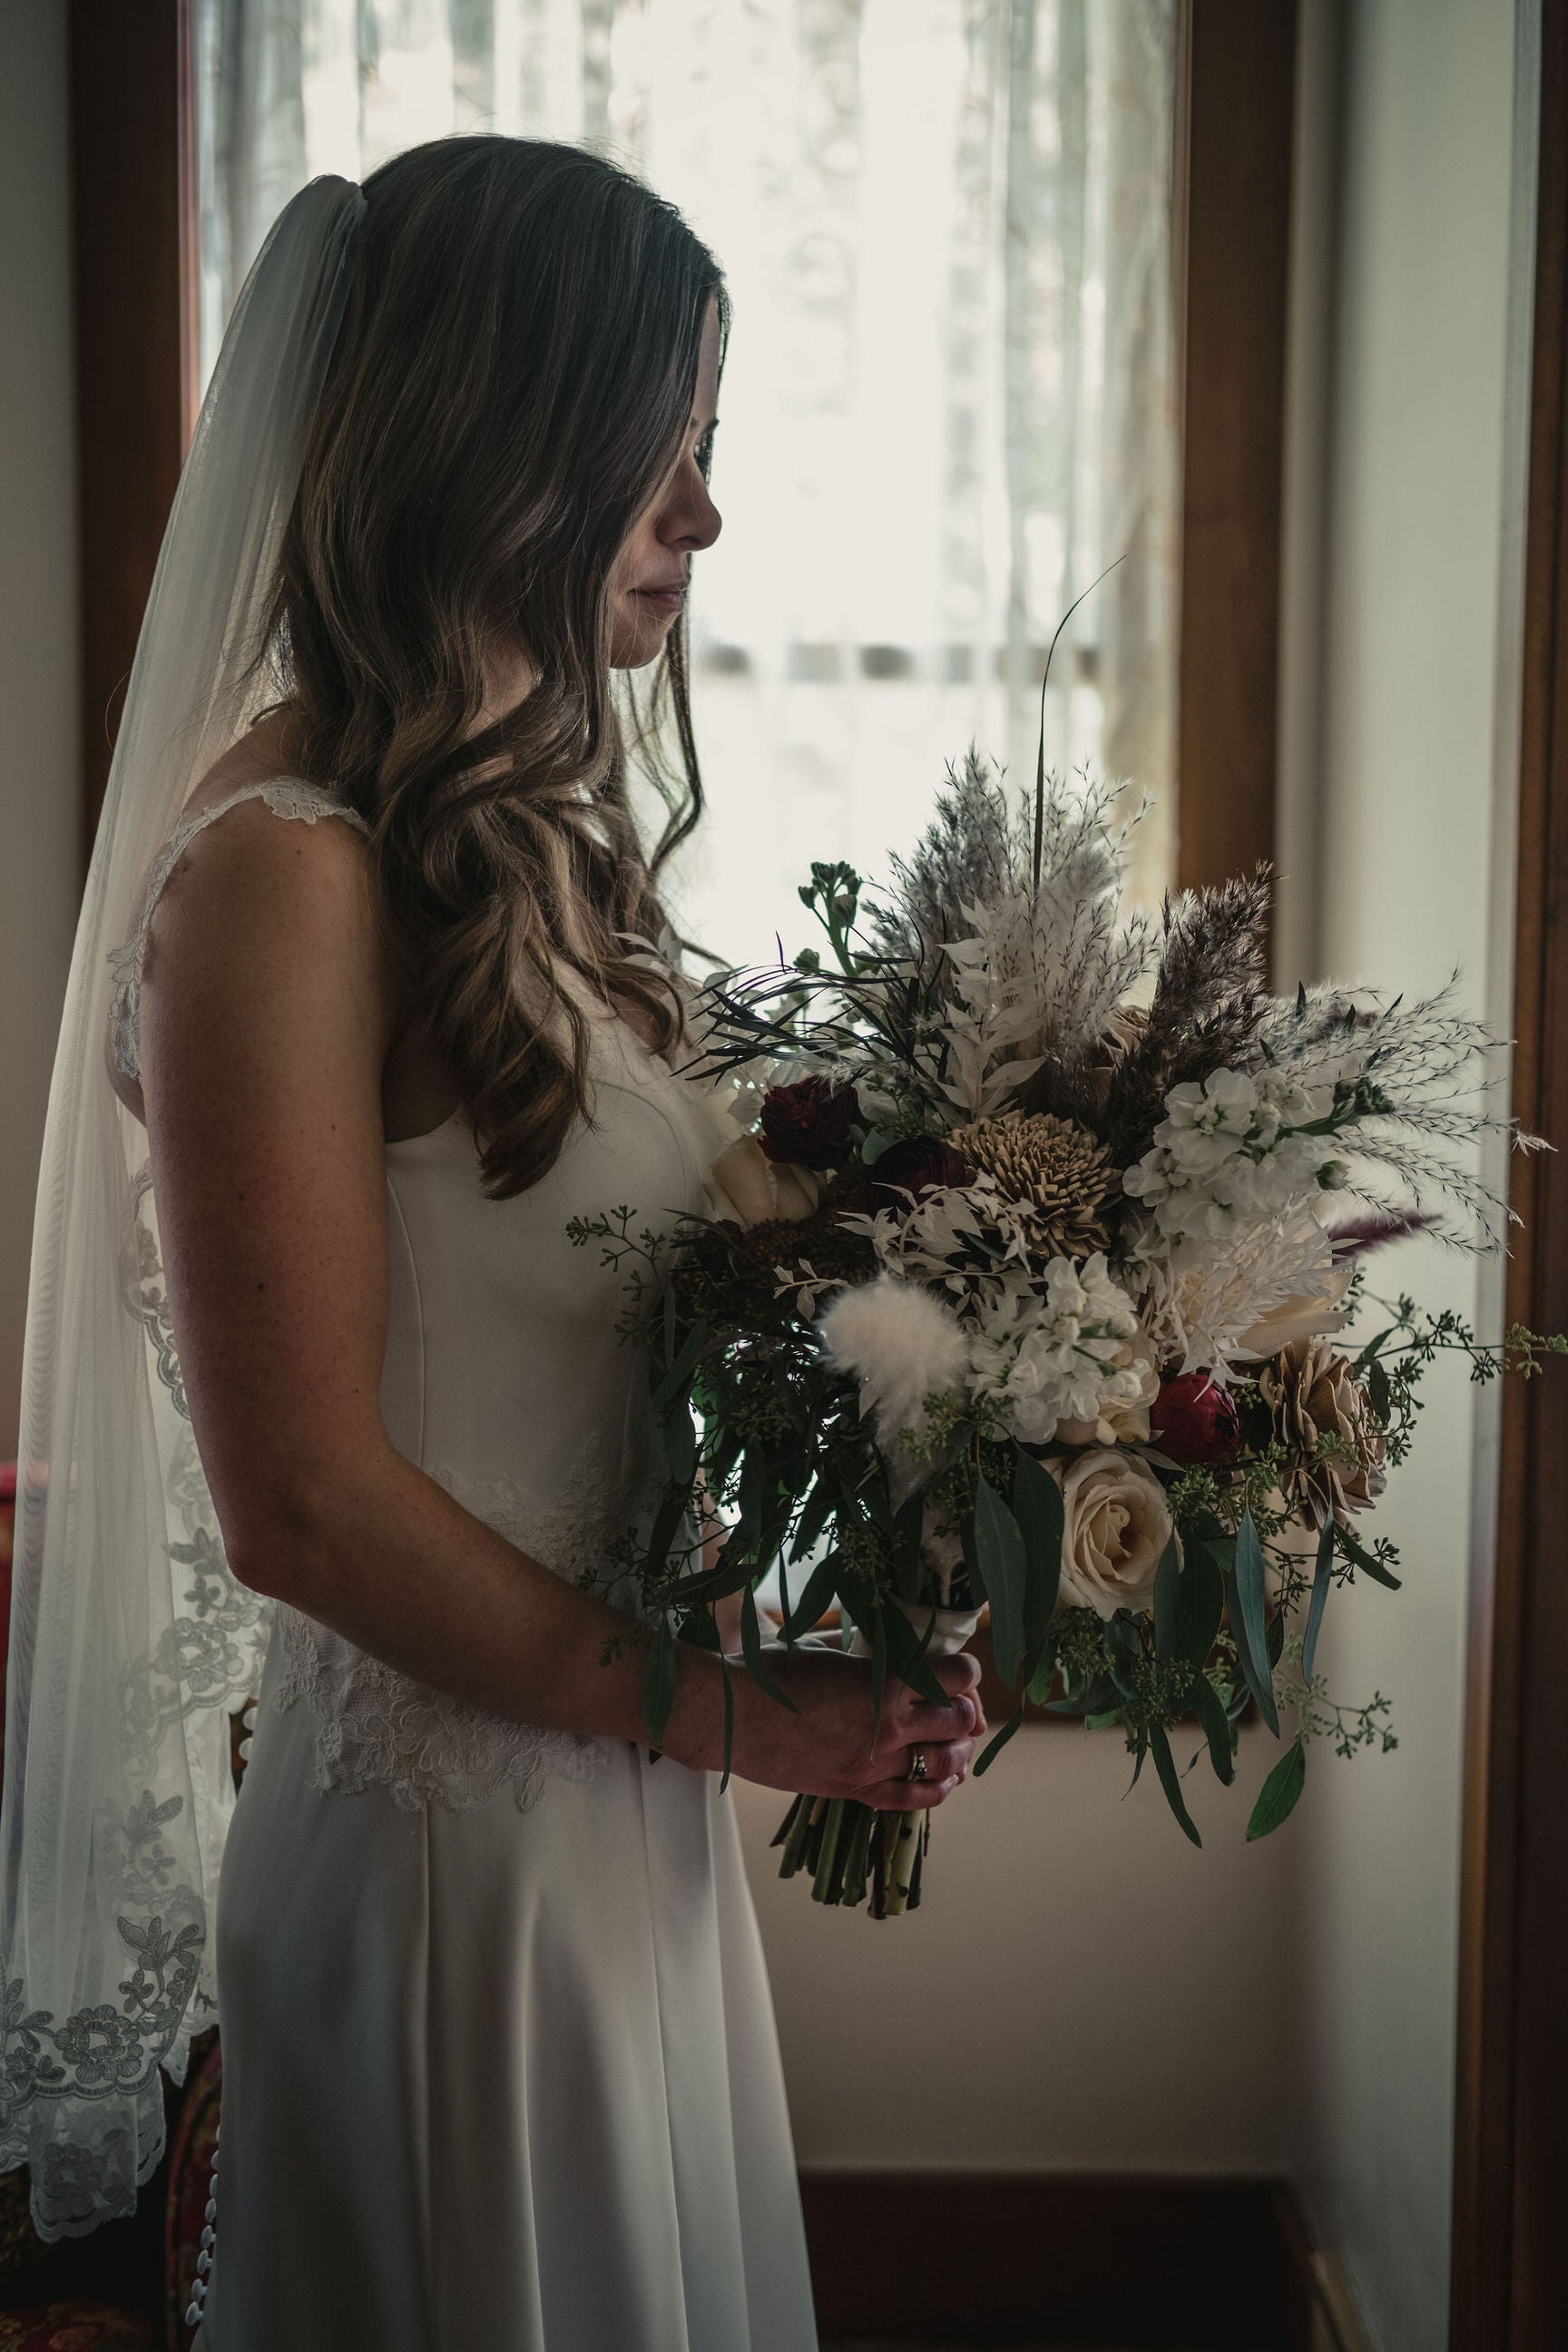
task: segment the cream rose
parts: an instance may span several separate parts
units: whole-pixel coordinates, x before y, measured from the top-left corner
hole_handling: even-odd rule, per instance
[[[731,1142],[712,1162],[703,1186],[716,1214],[748,1228],[770,1221],[799,1222],[814,1213],[821,1195],[821,1182],[814,1171],[770,1160],[756,1135],[746,1134]]]
[[[1107,1620],[1121,1606],[1142,1612],[1152,1608],[1154,1583],[1161,1558],[1172,1533],[1171,1517],[1161,1484],[1139,1460],[1107,1448],[1079,1456],[1061,1475],[1065,1518],[1060,1592],[1065,1603],[1091,1609]]]

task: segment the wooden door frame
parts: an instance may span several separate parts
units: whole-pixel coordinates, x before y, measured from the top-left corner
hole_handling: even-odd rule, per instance
[[[1559,1981],[1568,1922],[1568,1382],[1553,1375],[1531,1383],[1508,1381],[1502,1398],[1496,1549],[1474,1580],[1469,1637],[1449,2352],[1553,2352],[1568,2336],[1568,2244],[1559,2210],[1568,2178],[1568,2025]],[[1540,119],[1525,561],[1515,916],[1512,1111],[1523,1127],[1555,1142],[1556,1150],[1513,1160],[1511,1202],[1522,1219],[1507,1271],[1507,1316],[1542,1330],[1568,1330],[1568,0],[1541,0]]]

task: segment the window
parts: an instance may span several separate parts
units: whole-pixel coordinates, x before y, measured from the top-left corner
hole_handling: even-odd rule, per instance
[[[201,367],[210,368],[235,290],[278,208],[317,171],[363,176],[393,152],[428,138],[478,128],[585,141],[638,170],[680,206],[726,268],[735,313],[712,478],[725,533],[696,568],[691,623],[697,731],[713,818],[689,848],[675,895],[687,929],[727,960],[765,955],[775,929],[791,952],[805,937],[795,888],[813,857],[847,856],[869,875],[921,824],[946,763],[974,740],[1018,774],[1032,775],[1044,650],[1067,607],[1113,563],[1063,634],[1047,694],[1047,757],[1130,776],[1154,797],[1136,843],[1140,892],[1157,898],[1172,872],[1179,478],[1171,258],[1178,0],[195,0]]]

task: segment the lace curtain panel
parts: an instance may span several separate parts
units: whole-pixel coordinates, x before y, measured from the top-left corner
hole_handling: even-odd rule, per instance
[[[807,935],[795,890],[813,858],[846,856],[870,876],[922,823],[944,768],[971,740],[1031,778],[1045,649],[1063,612],[1113,562],[1062,638],[1047,697],[1047,758],[1132,778],[1152,798],[1135,845],[1138,895],[1157,898],[1174,867],[1173,720],[1179,461],[1173,331],[1173,139],[1178,0],[195,0],[203,362],[212,364],[233,295],[277,210],[315,173],[362,177],[392,152],[430,137],[482,129],[582,141],[636,168],[680,206],[726,269],[735,313],[712,475],[724,535],[696,564],[691,621],[698,735],[712,818],[687,853],[675,896],[688,932],[728,961],[767,956],[775,929],[791,953]]]

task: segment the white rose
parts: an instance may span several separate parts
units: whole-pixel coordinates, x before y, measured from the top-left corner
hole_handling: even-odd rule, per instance
[[[801,1221],[814,1213],[821,1195],[821,1183],[814,1171],[771,1160],[755,1135],[742,1135],[718,1154],[704,1181],[704,1188],[716,1215],[749,1227],[767,1221]]]
[[[1107,1620],[1121,1606],[1146,1612],[1152,1608],[1157,1568],[1172,1533],[1172,1521],[1162,1485],[1139,1459],[1107,1448],[1079,1456],[1061,1475],[1065,1518],[1060,1591],[1067,1604],[1089,1608]]]

